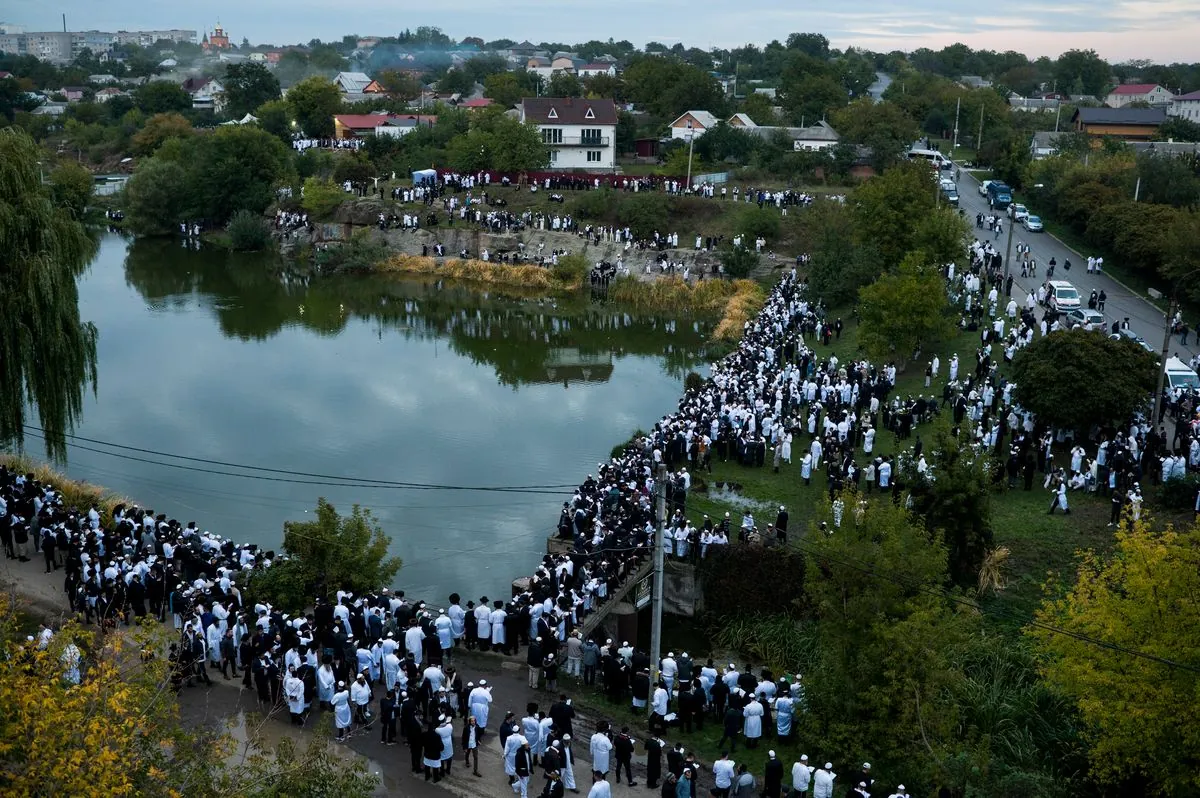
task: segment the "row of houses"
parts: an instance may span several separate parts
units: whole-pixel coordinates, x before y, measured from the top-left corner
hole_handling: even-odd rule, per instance
[[[669,138],[681,140],[694,139],[723,123],[752,135],[769,140],[781,135],[791,140],[794,151],[819,151],[831,148],[838,143],[839,135],[824,119],[815,125],[804,127],[774,126],[758,125],[746,113],[738,113],[726,120],[721,120],[706,110],[692,110],[684,113],[669,124]]]
[[[1059,132],[1043,131],[1033,134],[1030,146],[1030,153],[1033,159],[1038,160],[1055,155],[1061,138],[1071,132],[1081,132],[1095,138],[1112,138],[1129,143],[1136,151],[1151,150],[1176,154],[1198,152],[1199,144],[1159,140],[1159,128],[1169,119],[1165,108],[1105,108],[1078,108],[1071,118],[1071,130]]]

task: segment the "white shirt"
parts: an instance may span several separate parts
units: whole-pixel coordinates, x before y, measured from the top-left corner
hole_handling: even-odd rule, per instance
[[[713,766],[714,782],[716,788],[727,788],[732,786],[732,781],[735,774],[735,763],[727,759],[716,760]]]

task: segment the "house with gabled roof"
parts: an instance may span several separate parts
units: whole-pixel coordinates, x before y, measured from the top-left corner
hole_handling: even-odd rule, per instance
[[[1167,111],[1169,116],[1200,123],[1200,91],[1196,91],[1174,97]]]
[[[1125,84],[1115,87],[1107,96],[1104,103],[1111,108],[1122,108],[1134,102],[1144,102],[1152,106],[1169,104],[1174,98],[1173,93],[1158,84]]]
[[[720,121],[711,112],[704,110],[691,110],[684,113],[670,123],[670,137],[676,139],[685,139],[691,136],[699,136],[708,130],[716,126]]]
[[[517,115],[521,122],[535,125],[550,150],[550,168],[557,169],[611,170],[615,168],[616,154],[616,130],[618,119],[617,105],[610,99],[556,98],[541,97],[522,99]]]

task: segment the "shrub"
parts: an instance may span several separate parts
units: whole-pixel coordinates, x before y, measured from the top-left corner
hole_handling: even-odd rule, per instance
[[[689,371],[685,376],[684,381],[684,387],[686,392],[697,392],[702,389],[704,382],[703,376],[693,371]]]
[[[362,230],[355,233],[349,241],[333,245],[318,254],[316,260],[319,267],[324,270],[347,272],[362,272],[373,271],[386,257],[388,253],[386,245],[372,237],[370,230]]]
[[[328,218],[349,196],[339,187],[330,182],[313,177],[309,177],[304,180],[303,188],[302,207],[316,219]]]
[[[723,251],[720,256],[726,275],[736,279],[748,277],[752,271],[759,263],[759,257],[755,250],[744,246],[735,248],[731,246]]]
[[[1168,479],[1157,491],[1157,499],[1162,508],[1173,510],[1194,509],[1197,493],[1200,489],[1200,475],[1194,474],[1188,474],[1181,478]]]
[[[589,263],[582,254],[572,254],[559,257],[558,263],[551,268],[551,272],[555,278],[565,285],[572,285],[581,283],[588,275],[590,268]]]
[[[247,210],[236,212],[227,226],[231,249],[235,251],[256,251],[266,248],[271,239],[270,233],[263,219],[259,215]]]
[[[702,561],[700,571],[707,611],[712,616],[725,619],[769,608],[773,611],[793,615],[798,613],[801,599],[804,595],[805,557],[797,550],[777,546],[755,545],[713,547]]]
[[[760,236],[769,242],[778,238],[782,224],[782,216],[779,210],[769,205],[761,208],[753,205],[742,210],[737,216],[737,230],[753,239]]]

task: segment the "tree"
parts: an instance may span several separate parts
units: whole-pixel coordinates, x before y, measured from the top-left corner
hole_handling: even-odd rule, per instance
[[[761,237],[770,242],[778,238],[782,224],[780,212],[770,205],[766,205],[761,208],[751,205],[738,213],[735,222],[735,229],[752,239]]]
[[[390,585],[402,564],[400,558],[387,556],[391,541],[368,510],[354,504],[350,516],[340,516],[332,504],[320,497],[313,520],[284,523],[283,549],[289,556],[251,577],[249,590],[259,600],[265,599],[278,606],[294,611],[306,608],[314,595],[324,595],[336,588],[360,594]]]
[[[759,256],[754,248],[745,246],[730,246],[721,250],[720,260],[726,275],[735,279],[747,278],[759,264]]]
[[[81,220],[93,193],[94,183],[92,174],[84,167],[73,161],[66,161],[54,169],[50,174],[51,194],[56,204],[68,210],[76,220]]]
[[[239,210],[249,210],[261,215],[276,198],[276,190],[290,174],[290,152],[278,138],[253,126],[221,126],[212,134],[194,138],[188,163],[189,203],[188,209],[190,217],[204,219],[222,226]]]
[[[316,177],[309,177],[304,180],[303,188],[302,207],[315,219],[324,219],[331,215],[341,204],[347,200],[347,194],[339,187],[328,181],[322,180]]]
[[[786,47],[790,50],[797,50],[813,58],[824,60],[828,59],[830,52],[829,40],[821,33],[791,33],[786,40]]]
[[[334,115],[340,112],[342,105],[341,93],[335,84],[325,77],[311,76],[294,85],[288,92],[286,99],[292,110],[292,116],[306,135],[319,138],[331,138],[335,133]]]
[[[39,103],[38,99],[28,96],[16,79],[9,77],[0,80],[0,116],[7,122],[11,123],[14,119],[17,111],[33,111]]]
[[[580,97],[583,93],[583,87],[578,77],[571,73],[559,71],[551,75],[547,89],[547,95],[553,97]]]
[[[1193,300],[1200,299],[1200,280],[1184,280],[1196,267],[1200,260],[1200,211],[1193,210],[1178,214],[1164,235],[1162,276],[1178,285],[1185,296],[1190,296]]]
[[[132,231],[140,235],[165,235],[173,233],[186,216],[189,186],[187,172],[182,164],[156,156],[140,164],[126,186],[124,203],[127,214],[127,223]]]
[[[444,94],[455,94],[468,95],[472,93],[475,83],[473,76],[465,69],[451,67],[440,77],[437,83],[437,90]]]
[[[858,296],[859,289],[875,280],[882,271],[878,250],[872,245],[856,245],[854,211],[844,204],[831,202],[818,202],[799,216],[801,250],[810,253],[809,272],[809,291],[832,307],[845,306]]]
[[[937,428],[926,449],[928,470],[920,474],[910,460],[903,467],[903,477],[910,491],[913,512],[922,519],[928,531],[942,540],[947,553],[949,576],[960,587],[968,588],[977,584],[981,565],[993,538],[991,519],[991,480],[986,452],[977,452],[968,440],[955,438],[944,425]]]
[[[884,275],[872,284],[860,289],[858,310],[860,316],[859,342],[870,358],[882,361],[895,361],[900,371],[924,349],[937,344],[951,333],[953,325],[949,317],[949,306],[943,277],[939,268],[910,255],[900,266],[896,273]]]
[[[38,160],[42,152],[28,135],[14,128],[0,129],[0,249],[4,254],[0,266],[0,441],[22,443],[27,410],[36,405],[49,457],[65,459],[65,437],[81,412],[84,389],[96,381],[96,327],[80,320],[76,280],[94,253],[94,244],[68,208],[56,202],[40,181]]]
[[[831,122],[843,141],[870,148],[869,163],[878,173],[897,162],[919,134],[917,124],[896,105],[887,101],[876,103],[868,98],[862,98],[832,113]]]
[[[143,128],[132,138],[133,150],[137,155],[144,156],[152,155],[165,141],[171,138],[184,139],[190,137],[193,132],[193,127],[186,117],[176,112],[156,114],[148,119]]]
[[[1156,136],[1157,140],[1172,140],[1186,142],[1200,142],[1200,123],[1180,117],[1171,116],[1157,129]]]
[[[1087,94],[1103,98],[1112,81],[1112,71],[1108,63],[1099,57],[1094,50],[1082,50],[1074,49],[1060,55],[1054,67],[1054,77],[1059,87],[1081,88],[1076,94]]]
[[[406,103],[420,96],[422,91],[422,84],[410,74],[394,70],[382,70],[375,78],[388,94]]]
[[[160,80],[148,81],[134,91],[134,101],[138,109],[148,116],[161,113],[188,111],[192,108],[192,101],[190,95],[179,86],[171,82]]]
[[[505,108],[514,107],[522,98],[524,93],[515,74],[507,72],[490,75],[484,80],[484,94],[497,104]]]
[[[1140,407],[1144,406],[1155,387],[1159,368],[1154,355],[1127,338],[1114,340],[1104,333],[1072,330],[1051,333],[1019,351],[1013,362],[1012,375],[1016,386],[1013,393],[1016,402],[1036,415],[1039,421],[1064,429],[1085,432],[1094,424],[1122,424]]]
[[[590,77],[585,80],[587,96],[595,98],[605,98],[618,100],[623,98],[625,88],[623,80],[618,76],[601,73]]]
[[[258,120],[258,124],[261,129],[280,139],[284,143],[290,145],[292,134],[292,108],[288,101],[283,99],[276,99],[263,104],[254,110],[254,115]]]
[[[805,540],[805,596],[813,618],[813,637],[820,641],[813,664],[804,673],[810,725],[833,761],[860,761],[868,751],[875,766],[884,761],[887,772],[909,784],[929,782],[936,766],[955,744],[958,709],[950,693],[961,677],[953,667],[952,656],[965,641],[975,621],[966,613],[955,613],[942,593],[946,578],[946,553],[939,540],[930,536],[904,509],[885,500],[855,508],[860,499],[852,493],[841,498],[846,505],[839,528],[829,522],[830,533],[814,529]],[[829,520],[828,504],[819,511]]]
[[[1200,772],[1195,768],[1194,752],[1200,749],[1200,723],[1195,712],[1195,699],[1200,687],[1194,664],[1200,661],[1200,640],[1195,633],[1200,614],[1200,528],[1155,530],[1144,520],[1120,527],[1112,556],[1103,557],[1092,551],[1084,556],[1074,584],[1065,597],[1046,603],[1036,616],[1042,625],[1029,629],[1041,653],[1042,676],[1073,699],[1085,723],[1092,778],[1103,785],[1118,785],[1134,776],[1145,779],[1150,793],[1164,795],[1194,795],[1200,788]],[[1174,667],[1162,661],[1134,655],[1133,650],[1194,667]],[[1083,637],[1099,639],[1099,645]]]
[[[226,113],[233,119],[239,119],[265,103],[280,98],[280,84],[278,78],[264,65],[248,61],[227,66],[223,83],[225,90]]]
[[[901,163],[856,188],[852,198],[855,221],[856,240],[861,244],[874,246],[878,249],[885,269],[895,268],[913,248],[917,224],[934,211],[935,193],[938,189],[928,166],[921,163]],[[941,262],[942,227],[936,226],[923,232],[922,239],[930,244],[938,243],[939,253],[928,253],[931,262]]]

